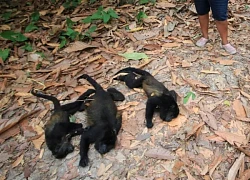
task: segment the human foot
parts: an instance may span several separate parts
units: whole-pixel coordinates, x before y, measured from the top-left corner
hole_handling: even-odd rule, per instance
[[[202,37],[196,42],[196,46],[200,47],[204,47],[208,41],[210,39],[207,39],[203,37]]]
[[[235,48],[230,44],[228,43],[229,44],[222,45],[222,48],[227,52],[230,54],[235,54],[237,52]]]

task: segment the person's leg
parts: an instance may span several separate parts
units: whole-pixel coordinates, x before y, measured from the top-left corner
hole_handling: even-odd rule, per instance
[[[206,15],[198,15],[200,25],[202,34],[202,37],[208,39],[208,34],[209,20],[209,14],[204,14]]]
[[[231,45],[228,42],[228,25],[227,18],[228,4],[228,0],[210,0],[211,9],[212,9],[213,16],[215,20],[216,25],[222,41],[222,46],[227,52],[231,54],[235,54],[236,53],[236,49]]]
[[[198,16],[199,21],[201,29],[202,34],[202,38],[199,39],[196,43],[197,46],[202,47],[207,43],[208,39],[208,35],[209,19],[209,14],[210,6],[208,0],[194,0],[195,5]]]

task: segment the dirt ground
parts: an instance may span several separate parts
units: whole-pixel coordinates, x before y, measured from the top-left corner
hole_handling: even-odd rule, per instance
[[[12,16],[7,20],[1,19],[0,32],[6,30],[23,31],[29,23],[31,14],[37,9],[41,15],[37,23],[38,29],[24,34],[33,47],[33,51],[29,52],[25,51],[21,48],[24,44],[19,42],[14,43],[3,38],[0,39],[0,49],[11,48],[9,59],[0,63],[0,111],[1,115],[0,128],[0,179],[14,180],[25,179],[35,180],[80,179],[85,180],[98,179],[121,180],[129,179],[133,180],[198,179],[210,180],[239,179],[243,180],[250,179],[250,149],[249,145],[250,131],[249,127],[250,117],[249,101],[250,97],[250,43],[250,2],[232,0],[229,5],[229,40],[237,49],[237,54],[230,55],[220,48],[220,39],[212,17],[209,30],[210,41],[205,48],[196,47],[194,43],[200,35],[198,19],[190,2],[174,1],[157,1],[156,4],[115,6],[105,1],[101,2],[104,7],[112,7],[120,17],[105,24],[99,20],[91,23],[97,25],[97,29],[92,35],[92,40],[73,40],[63,48],[59,49],[60,38],[58,32],[66,29],[66,17],[76,22],[71,28],[80,32],[85,32],[91,25],[79,22],[95,12],[101,3],[97,2],[91,5],[87,5],[83,2],[73,9],[63,9],[60,2],[54,5],[46,1],[38,1],[34,4],[30,3],[23,4],[19,1],[14,1],[9,5],[3,2],[1,6],[1,12],[12,12]],[[91,146],[89,152],[89,166],[83,168],[78,166],[79,162],[79,143],[80,137],[74,137],[72,141],[75,147],[75,151],[60,161],[54,158],[44,142],[44,133],[43,128],[48,119],[53,106],[50,102],[32,96],[29,92],[34,87],[57,97],[64,103],[73,101],[83,92],[91,87],[85,80],[77,81],[76,77],[86,72],[95,79],[105,88],[114,87],[121,91],[126,97],[125,101],[116,103],[123,116],[122,128],[119,133],[116,148],[102,156]],[[171,122],[164,122],[159,118],[159,114],[155,113],[153,121],[154,125],[152,129],[146,129],[145,120],[146,95],[141,89],[130,89],[123,83],[112,80],[113,75],[120,69],[131,66],[147,70],[152,74],[170,90],[175,90],[178,94],[178,102],[180,109],[180,115]],[[136,52],[145,53],[148,58],[136,60],[127,59],[119,55],[126,52],[131,53]],[[75,116],[76,122],[80,122],[86,125],[85,112],[78,112]],[[136,16],[139,11],[144,11],[148,17],[139,22]]]

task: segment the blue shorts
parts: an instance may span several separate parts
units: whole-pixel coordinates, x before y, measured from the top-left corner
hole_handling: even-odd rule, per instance
[[[227,20],[228,2],[228,0],[194,0],[195,5],[198,15],[204,15],[209,13],[210,9],[211,8],[213,16],[214,19],[218,21],[223,21]]]

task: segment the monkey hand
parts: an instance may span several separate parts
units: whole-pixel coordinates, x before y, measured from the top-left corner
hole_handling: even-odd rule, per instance
[[[88,160],[89,162],[88,157],[85,157],[81,158],[81,159],[79,163],[79,166],[84,167],[86,167],[88,164]]]
[[[148,123],[146,124],[147,128],[152,128],[153,127],[153,123]]]
[[[76,79],[87,79],[89,76],[86,74],[84,74],[80,76]]]

